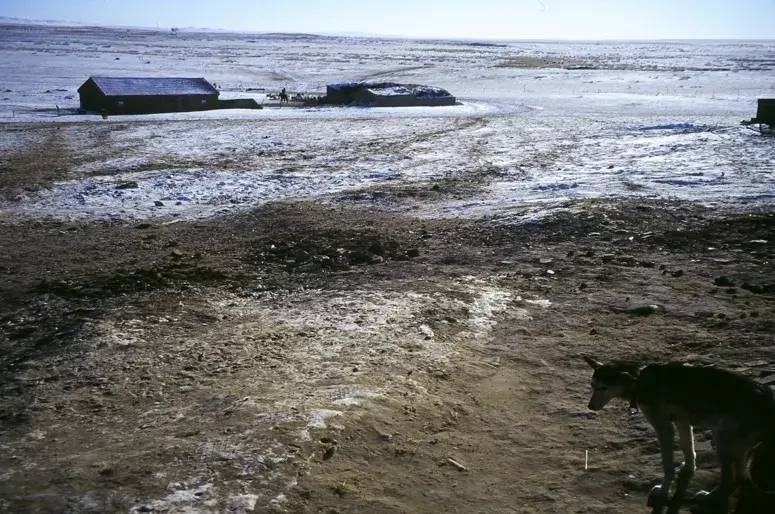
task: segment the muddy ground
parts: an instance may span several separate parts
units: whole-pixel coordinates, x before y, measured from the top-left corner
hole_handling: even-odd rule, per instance
[[[658,449],[644,419],[620,403],[596,415],[586,410],[590,373],[581,356],[718,363],[758,377],[773,366],[775,218],[774,212],[729,213],[686,203],[633,200],[582,202],[539,222],[508,226],[477,221],[423,220],[368,209],[281,201],[244,214],[196,222],[71,223],[5,216],[0,227],[1,398],[0,506],[7,512],[486,512],[645,512],[645,493],[660,479]],[[712,486],[718,472],[707,442],[702,442],[695,488]],[[627,309],[653,304],[661,307],[645,317]],[[444,194],[443,188],[429,186],[427,194]]]

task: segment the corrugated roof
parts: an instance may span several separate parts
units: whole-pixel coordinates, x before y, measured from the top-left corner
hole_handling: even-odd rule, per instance
[[[114,77],[90,77],[106,96],[145,96],[168,95],[174,96],[187,95],[205,95],[218,94],[217,90],[204,78],[162,78],[158,77],[144,78]]]

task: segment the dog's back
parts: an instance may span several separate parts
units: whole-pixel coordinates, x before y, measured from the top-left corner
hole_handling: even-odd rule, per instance
[[[710,426],[732,422],[744,430],[757,430],[775,428],[775,398],[769,388],[743,375],[722,369],[708,366],[690,366],[679,364],[649,364],[640,371],[636,384],[636,401],[640,405],[669,411],[672,419],[683,419],[696,426]]]

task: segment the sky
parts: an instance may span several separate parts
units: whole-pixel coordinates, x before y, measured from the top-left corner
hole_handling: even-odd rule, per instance
[[[0,0],[0,16],[41,20],[54,20],[92,24],[152,27],[190,27],[259,32],[357,33],[434,38],[525,39],[775,39],[775,0],[377,0],[25,0]]]

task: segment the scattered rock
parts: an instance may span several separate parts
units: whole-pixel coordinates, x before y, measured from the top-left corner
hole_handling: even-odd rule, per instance
[[[322,457],[324,461],[330,460],[334,455],[336,451],[336,444],[334,443],[335,444],[330,444],[326,446],[324,450],[323,457]]]
[[[683,276],[684,275],[684,271],[682,270],[677,270],[672,272],[671,271],[671,276],[675,278],[679,278]]]
[[[164,205],[165,204],[161,201],[157,200],[158,201],[154,201],[154,205],[158,207],[163,207]]]
[[[240,495],[231,497],[228,502],[228,512],[254,512],[256,504],[259,497],[253,494],[247,494],[245,495]]]
[[[406,255],[410,258],[415,258],[420,256],[420,253],[418,249],[414,248],[407,250]]]
[[[298,250],[295,254],[295,262],[298,263],[304,263],[309,261],[313,258],[312,257],[309,253],[303,250]]]
[[[728,277],[726,276],[720,276],[715,279],[714,280],[714,284],[719,287],[731,287],[735,285],[734,281]]]
[[[139,187],[138,183],[135,181],[130,181],[119,184],[116,188],[116,189],[120,190],[131,189],[135,189]]]
[[[175,249],[173,249],[170,254],[171,257],[175,259],[179,259],[183,257],[183,253],[179,250]]]
[[[376,241],[369,246],[368,251],[380,257],[384,257],[387,255],[387,251],[384,245],[381,241]]]
[[[660,312],[664,312],[664,307],[659,305],[651,304],[653,305],[644,305],[631,308],[611,307],[612,312],[624,313],[636,316],[641,316],[645,317]]]
[[[553,259],[551,258],[540,258],[539,261],[540,264],[545,265],[551,264],[553,261]]]

